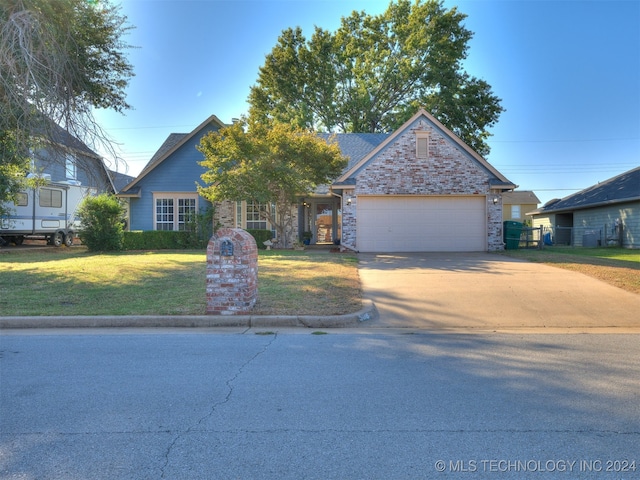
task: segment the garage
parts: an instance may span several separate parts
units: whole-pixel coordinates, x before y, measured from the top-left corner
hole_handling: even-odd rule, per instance
[[[357,218],[356,223],[357,247],[360,252],[378,252],[455,251],[466,252],[487,250],[487,230],[486,198],[482,196],[371,196],[359,195],[357,201]]]

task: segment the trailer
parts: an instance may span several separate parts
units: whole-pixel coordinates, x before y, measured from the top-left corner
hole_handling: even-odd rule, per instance
[[[66,182],[52,182],[42,186],[19,193],[16,202],[4,205],[9,215],[3,215],[0,219],[0,245],[12,243],[20,246],[26,238],[46,239],[48,244],[56,246],[66,245],[71,246],[80,224],[76,213],[83,199],[97,194],[96,189],[80,185],[79,182],[70,181]]]

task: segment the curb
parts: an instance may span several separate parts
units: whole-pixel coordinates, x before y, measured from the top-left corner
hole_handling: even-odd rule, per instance
[[[325,316],[301,315],[284,316],[220,315],[172,316],[47,316],[25,317],[21,316],[7,317],[0,317],[0,329],[59,328],[201,328],[228,327],[285,327],[330,328],[353,327],[367,321],[378,318],[378,312],[372,301],[363,299],[363,308],[357,312],[343,315]]]

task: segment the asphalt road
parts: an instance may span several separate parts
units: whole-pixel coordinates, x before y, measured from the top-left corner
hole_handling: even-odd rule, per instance
[[[0,336],[0,479],[366,479],[525,478],[640,479],[640,335],[552,335],[411,333],[389,329],[333,330],[317,336],[307,329],[283,330],[267,335],[255,330],[105,330],[3,331]]]

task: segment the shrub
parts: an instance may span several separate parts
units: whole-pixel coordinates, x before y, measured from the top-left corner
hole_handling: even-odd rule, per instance
[[[112,195],[106,194],[102,194],[94,197],[88,197],[84,199],[79,208],[77,214],[80,220],[81,224],[79,231],[79,235],[82,241],[90,251],[113,251],[122,250],[123,246],[123,230],[124,210],[119,200]]]
[[[253,236],[256,242],[258,249],[267,249],[263,243],[264,241],[271,240],[273,236],[271,230],[253,229],[247,229],[247,232]]]
[[[151,250],[174,249],[191,249],[204,248],[203,241],[191,232],[187,231],[132,231],[128,232],[124,232],[124,250]]]

